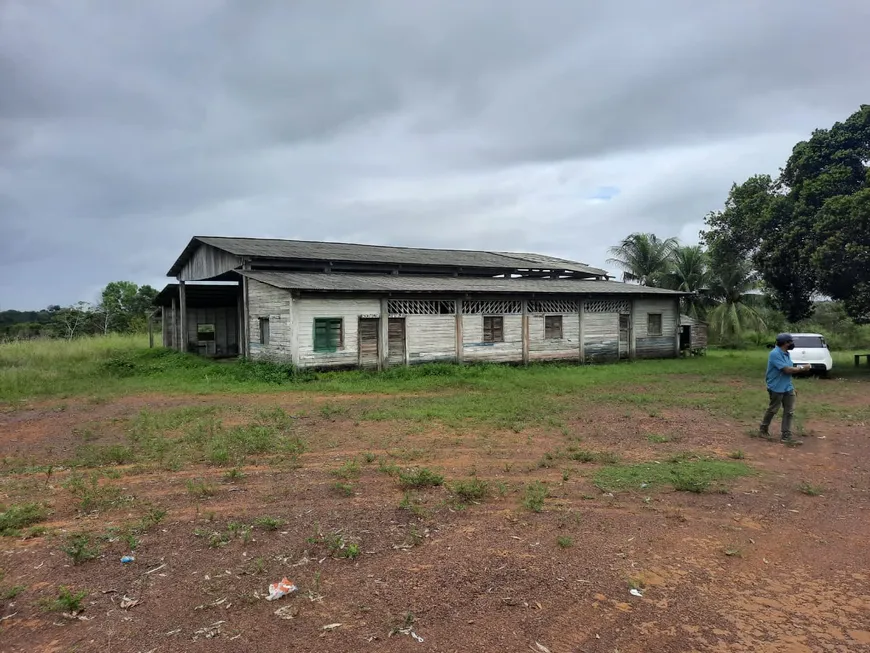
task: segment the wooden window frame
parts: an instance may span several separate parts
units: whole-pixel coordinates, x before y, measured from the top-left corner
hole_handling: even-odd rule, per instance
[[[647,336],[652,337],[659,337],[663,336],[663,313],[647,313]],[[656,329],[652,329],[652,318],[658,318],[658,324]]]
[[[259,344],[267,347],[270,343],[270,317],[258,317],[259,335]]]
[[[561,340],[564,338],[563,331],[563,315],[559,314],[560,315],[544,315],[544,340]]]
[[[483,332],[483,342],[487,344],[495,344],[504,342],[504,316],[498,315],[484,315],[482,320]],[[486,336],[489,331],[489,337]],[[489,321],[489,326],[486,325]],[[495,335],[497,331],[498,336]]]
[[[340,317],[319,317],[314,319],[313,324],[313,337],[312,348],[315,353],[332,353],[343,349],[345,333],[344,326],[344,319]],[[318,323],[326,323],[327,335],[329,332],[329,325],[338,322],[338,339],[334,347],[329,343],[325,346],[322,345],[318,346],[318,340],[317,335],[318,327]]]

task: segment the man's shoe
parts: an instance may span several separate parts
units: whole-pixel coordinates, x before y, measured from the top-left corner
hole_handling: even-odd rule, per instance
[[[767,428],[760,427],[758,431],[757,437],[758,437],[769,440],[771,436]]]
[[[784,437],[780,439],[783,445],[792,447],[804,445],[802,440],[796,440],[791,437]]]

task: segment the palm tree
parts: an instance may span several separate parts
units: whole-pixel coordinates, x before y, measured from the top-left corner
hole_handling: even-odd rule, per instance
[[[708,254],[699,246],[683,246],[675,248],[672,255],[670,268],[662,278],[662,285],[667,288],[693,294],[683,298],[683,308],[686,313],[697,319],[703,318],[708,300],[702,293],[709,289],[711,280]]]
[[[630,281],[649,286],[659,285],[669,269],[673,254],[679,244],[676,238],[660,239],[654,234],[634,233],[625,238],[620,244],[608,250],[613,257],[606,262],[617,266],[623,270],[623,281]]]
[[[751,294],[752,290],[757,290],[759,286],[756,276],[748,262],[744,260],[721,263],[715,266],[711,276],[711,284],[707,295],[718,304],[708,313],[708,322],[711,333],[722,343],[736,342],[748,330],[761,330],[766,328],[763,317],[759,311],[763,300],[763,295]]]

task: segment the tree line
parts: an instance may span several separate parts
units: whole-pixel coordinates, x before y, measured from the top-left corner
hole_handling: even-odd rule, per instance
[[[129,281],[116,281],[108,284],[102,291],[98,303],[78,302],[69,306],[51,305],[39,311],[24,311],[8,310],[0,312],[0,339],[29,339],[43,337],[71,339],[87,335],[105,335],[111,333],[129,333],[144,332],[147,327],[147,316],[153,309],[152,303],[158,291],[148,285],[141,286]]]
[[[752,338],[766,339],[772,331],[798,326],[841,339],[843,346],[870,346],[870,272],[870,105],[862,105],[859,111],[828,129],[816,129],[809,140],[797,143],[777,178],[757,174],[741,184],[733,184],[723,209],[707,214],[700,246],[683,246],[674,238],[660,238],[654,234],[633,233],[611,249],[609,262],[623,270],[623,280],[693,293],[684,300],[684,312],[708,322],[712,339],[724,344],[738,344]]]

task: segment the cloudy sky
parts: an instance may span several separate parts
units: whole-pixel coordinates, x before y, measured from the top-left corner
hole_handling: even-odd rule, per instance
[[[776,172],[795,142],[845,117],[870,100],[870,3],[865,0],[608,0],[148,0],[0,0],[0,308],[33,308],[93,299],[107,281],[125,279],[163,287],[166,271],[192,235],[229,235],[351,241],[380,244],[536,251],[604,266],[607,247],[632,231],[650,231],[694,242],[706,212],[721,207],[731,183],[757,172]]]

